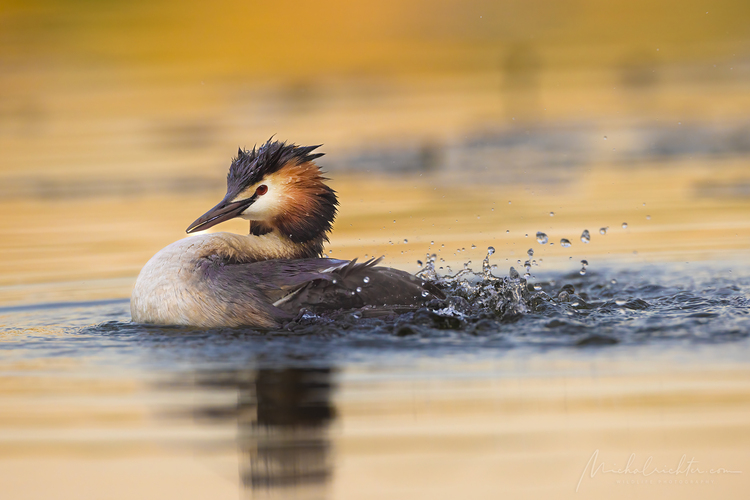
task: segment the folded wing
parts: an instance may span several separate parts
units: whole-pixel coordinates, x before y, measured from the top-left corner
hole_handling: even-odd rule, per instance
[[[286,322],[303,308],[313,312],[341,309],[352,309],[368,306],[418,306],[433,298],[444,298],[443,293],[433,284],[400,270],[377,266],[381,259],[373,259],[363,262],[313,258],[293,260],[271,260],[245,264],[233,264],[223,263],[214,267],[209,274],[214,285],[233,298],[238,308],[242,306],[241,297],[253,297],[259,293],[268,301],[263,307],[280,323]]]

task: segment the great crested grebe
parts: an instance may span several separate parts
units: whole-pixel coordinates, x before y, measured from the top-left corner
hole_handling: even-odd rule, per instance
[[[314,161],[324,154],[314,152],[319,146],[302,147],[270,140],[256,150],[247,151],[240,149],[229,169],[226,194],[222,201],[187,227],[188,233],[205,230],[221,222],[238,217],[250,220],[250,234],[243,235],[224,232],[195,235],[170,244],[151,258],[139,274],[131,299],[132,320],[138,323],[184,325],[211,327],[243,325],[264,328],[278,327],[293,319],[303,310],[314,312],[365,307],[417,306],[433,298],[444,298],[443,293],[433,285],[403,271],[376,266],[380,259],[361,262],[321,258],[336,213],[338,202],[335,192],[324,183],[326,179]]]

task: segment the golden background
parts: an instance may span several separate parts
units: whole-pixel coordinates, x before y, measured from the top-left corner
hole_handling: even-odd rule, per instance
[[[543,279],[545,270],[576,272],[585,257],[593,269],[681,262],[687,279],[696,260],[717,263],[716,277],[728,277],[727,266],[745,270],[750,240],[750,3],[743,1],[403,1],[359,2],[329,1],[1,1],[0,10],[0,306],[128,297],[138,271],[156,250],[183,236],[186,226],[222,198],[227,167],[238,146],[250,147],[271,137],[303,144],[324,144],[321,161],[342,201],[329,248],[333,257],[386,256],[386,263],[413,271],[427,252],[439,254],[439,265],[458,270],[468,259],[477,270],[490,244],[501,276],[533,247],[541,265],[532,272]],[[748,370],[745,362],[729,363],[722,349],[692,363],[618,347],[616,353],[534,355],[460,367],[422,360],[409,372],[387,380],[369,379],[367,367],[343,368],[335,400],[339,418],[328,436],[337,456],[327,491],[298,492],[298,497],[379,498],[651,498],[742,498],[748,489]],[[191,420],[155,420],[152,415],[190,406],[203,396],[237,402],[237,392],[181,395],[153,386],[150,376],[90,368],[87,356],[24,361],[5,350],[0,383],[0,498],[238,498],[238,461],[233,426],[205,427]],[[632,451],[674,464],[684,452],[711,464],[745,471],[706,487],[636,489],[599,478],[577,496],[573,488],[586,461],[597,446],[607,450],[606,460],[623,461]],[[15,335],[65,335],[66,325],[11,327],[0,338],[13,341]],[[536,245],[535,231],[546,231],[555,247]],[[215,229],[241,232],[247,224],[234,220]],[[591,231],[591,244],[580,243],[582,229]],[[561,237],[573,241],[570,250],[559,247]]]

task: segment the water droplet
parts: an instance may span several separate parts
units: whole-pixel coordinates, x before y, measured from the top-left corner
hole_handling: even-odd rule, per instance
[[[396,220],[393,220],[393,223],[396,223]]]
[[[603,139],[606,140],[607,140],[607,136],[603,136]]]
[[[471,247],[471,249],[475,249],[477,248],[476,245],[472,244]]]
[[[537,242],[540,244],[547,244],[548,242],[548,237],[545,233],[541,232],[537,232],[536,235]]]
[[[434,245],[434,241],[432,241],[431,240],[430,245]]]
[[[356,290],[357,293],[362,292],[362,288],[361,287],[357,287]]]
[[[628,227],[628,224],[625,222],[622,223],[622,228],[625,229],[629,228]]]
[[[509,230],[506,230],[506,234],[510,232]]]
[[[608,227],[603,227],[599,229],[599,233],[602,235],[606,235],[607,233]]]
[[[355,291],[351,291],[351,295],[353,296],[357,293]]]
[[[555,215],[555,213],[551,211],[550,214],[549,212],[550,217],[554,217]]]
[[[423,262],[421,260],[417,260],[418,267],[419,266],[423,266]]]
[[[407,244],[408,242],[407,238],[406,240],[405,238],[403,241],[404,244]]]
[[[621,299],[617,299],[615,302],[617,306],[624,306],[627,302],[627,300]]]
[[[423,291],[421,295],[423,296],[421,297],[426,297],[430,294],[429,293],[428,291]]]
[[[617,284],[617,280],[616,279],[612,279],[611,282],[611,284]]]
[[[488,250],[488,254],[491,255],[495,253],[495,248],[491,246],[489,246],[487,250]]]
[[[535,284],[534,283],[533,287],[535,291],[538,291],[542,289],[541,285]]]
[[[529,257],[532,257],[534,255],[534,251],[531,247],[527,252],[527,255],[528,253]]]
[[[560,240],[560,245],[565,248],[567,248],[571,246],[571,242],[567,239],[564,238]]]
[[[332,250],[328,250],[330,251],[327,253],[332,254]]]
[[[585,267],[589,265],[588,261],[586,260],[581,260],[581,263],[583,267]]]
[[[582,242],[588,244],[590,241],[590,234],[588,230],[586,228],[585,231],[584,229],[580,238]]]
[[[646,218],[647,220],[651,220],[651,216],[649,215],[647,215]]]
[[[509,206],[511,203],[510,199],[508,202]]]
[[[366,275],[363,279],[364,284],[365,283],[369,283],[370,282],[370,278],[367,276]]]
[[[335,279],[333,279],[332,282],[332,284],[337,284],[337,280]]]

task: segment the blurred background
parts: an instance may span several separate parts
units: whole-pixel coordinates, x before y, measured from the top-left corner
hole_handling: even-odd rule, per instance
[[[349,1],[0,0],[0,396],[0,497],[5,498],[346,498],[634,498],[742,498],[747,492],[750,378],[747,337],[747,261],[750,233],[750,2],[737,0],[413,0]],[[323,144],[321,162],[342,202],[326,255],[343,258],[386,255],[385,264],[416,272],[427,254],[435,254],[441,275],[469,266],[478,270],[490,244],[499,277],[533,256],[532,280],[582,280],[579,269],[584,258],[609,299],[645,296],[640,282],[664,280],[663,302],[674,303],[674,315],[614,307],[623,327],[658,340],[609,348],[530,348],[536,338],[566,338],[553,323],[530,317],[522,336],[505,324],[488,333],[446,331],[434,338],[406,337],[371,331],[268,336],[245,330],[213,332],[132,326],[127,299],[141,266],[159,249],[184,236],[185,227],[224,197],[226,171],[238,147],[251,148],[271,137],[300,144]],[[693,453],[702,464],[745,471],[707,486],[634,488],[600,476],[573,491],[585,462],[598,447],[608,465],[622,463],[632,453],[676,465],[682,453]],[[214,230],[247,231],[247,222],[230,220]],[[683,326],[698,332],[696,343],[679,343]],[[707,290],[721,307],[701,303]],[[665,274],[655,272],[663,263],[678,263]],[[528,349],[509,347],[518,336]]]
[[[526,235],[541,231],[576,242],[581,231],[630,224],[627,239],[609,238],[586,248],[588,254],[673,256],[689,250],[695,259],[750,246],[746,231],[750,176],[746,163],[750,147],[750,3],[733,0],[701,1],[497,1],[383,2],[373,5],[336,1],[296,2],[48,1],[2,1],[0,12],[0,201],[7,216],[0,222],[0,301],[32,301],[47,295],[26,285],[110,279],[85,286],[125,298],[139,269],[154,252],[184,235],[184,227],[223,196],[225,172],[238,146],[251,147],[272,137],[301,144],[324,144],[322,163],[343,200],[331,247],[335,257],[386,254],[391,264],[416,270],[416,259],[444,244],[455,266],[473,257],[459,251],[476,245],[475,263],[492,243],[511,262],[525,255]],[[216,230],[245,231],[244,222],[234,221]],[[99,294],[77,283],[65,293]],[[649,215],[662,226],[640,224]],[[557,249],[546,247],[551,266]]]

